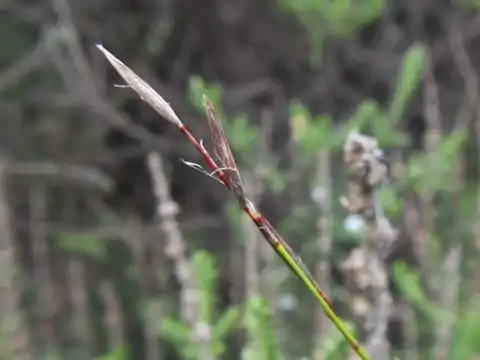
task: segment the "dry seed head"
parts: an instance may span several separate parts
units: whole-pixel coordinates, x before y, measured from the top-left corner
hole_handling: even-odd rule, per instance
[[[375,138],[354,132],[353,132],[348,135],[344,148],[344,160],[347,166],[347,170],[349,174],[357,179],[357,181],[361,180],[373,187],[377,186],[384,182],[388,178],[389,166],[382,151],[378,146],[378,142]]]
[[[132,89],[139,95],[141,99],[148,103],[150,106],[167,120],[176,125],[181,127],[182,123],[169,104],[149,85],[134,72],[122,62],[107,50],[100,44],[95,45],[104,55],[111,64]]]

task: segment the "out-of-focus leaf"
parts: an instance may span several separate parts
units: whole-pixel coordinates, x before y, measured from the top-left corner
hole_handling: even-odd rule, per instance
[[[181,352],[182,353],[184,358],[190,360],[197,360],[200,352],[201,350],[197,344],[191,343],[180,348]]]
[[[422,288],[418,271],[416,271],[408,266],[405,262],[398,261],[393,264],[393,277],[403,296],[407,299],[420,310],[430,317],[430,319],[435,320],[443,311],[434,304],[430,302]]]
[[[375,121],[379,118],[380,110],[378,102],[372,99],[366,99],[360,103],[355,112],[348,122],[349,130],[355,129],[357,131],[363,131],[366,125]]]
[[[118,347],[109,353],[95,358],[95,360],[125,360],[128,358],[127,354],[127,350],[125,346],[118,346]]]
[[[402,291],[403,294],[415,303],[427,303],[427,298],[420,285],[419,278],[419,274],[413,270],[408,267],[404,262],[395,262],[393,268],[393,272],[395,281]]]
[[[57,238],[60,246],[64,249],[68,251],[74,252],[81,253],[88,256],[97,261],[104,261],[106,257],[106,249],[105,242],[102,238],[90,235],[62,234]]]
[[[221,90],[219,86],[215,84],[208,84],[199,76],[195,75],[189,78],[187,97],[189,101],[200,113],[204,113],[203,100],[205,94],[209,99],[222,119],[224,116],[221,105]]]
[[[321,359],[328,360],[334,360],[344,358],[346,354],[342,354],[342,349],[345,345],[344,339],[339,332],[332,328],[330,328],[328,332],[323,335],[321,339],[317,340],[321,342],[319,343],[317,353]],[[354,332],[354,326],[350,323],[346,323],[346,325],[350,331]]]
[[[437,150],[434,154],[429,154],[425,153],[412,156],[407,163],[406,170],[406,179],[413,187],[417,192],[421,193],[425,191],[441,191],[450,192],[453,188],[452,184],[455,167],[452,165],[455,161],[466,141],[466,134],[455,132],[442,138]]]
[[[190,336],[191,332],[190,328],[186,325],[174,319],[166,317],[162,320],[160,325],[160,329],[163,335],[167,338],[173,343],[180,347],[186,345],[190,340]]]
[[[464,145],[467,139],[467,132],[454,132],[443,137],[440,143],[438,151],[439,155],[443,158],[439,159],[446,162],[452,161],[455,157],[459,155],[459,152]]]
[[[388,113],[389,121],[392,125],[398,124],[406,108],[407,104],[417,87],[419,82],[423,66],[427,53],[426,47],[418,43],[412,45],[405,53],[401,70],[397,78],[396,87],[393,99],[392,99]]]
[[[306,127],[304,135],[299,143],[301,154],[305,160],[310,161],[314,159],[320,149],[330,149],[337,136],[333,129],[331,116],[326,115],[321,115],[312,120]]]
[[[386,213],[390,216],[396,216],[400,214],[402,210],[403,206],[402,199],[398,195],[393,188],[389,187],[383,187],[380,191],[380,198]]]
[[[262,297],[256,297],[248,299],[244,318],[246,327],[251,336],[251,340],[245,350],[249,355],[251,359],[278,360],[281,355],[278,349],[276,341],[276,335],[271,320],[270,311],[267,303]],[[243,357],[244,359],[248,359],[248,357]]]
[[[188,92],[187,96],[189,101],[199,112],[203,110],[203,97],[205,93],[205,84],[202,78],[199,76],[194,75],[189,79],[188,88]]]
[[[222,356],[226,349],[226,347],[222,342],[218,341],[214,341],[211,347],[212,354],[217,357]]]
[[[217,273],[213,259],[206,251],[196,251],[191,261],[197,286],[197,290],[199,294],[199,315],[202,321],[208,324],[212,324],[214,318],[215,298],[214,296],[215,292],[215,284],[217,276]]]
[[[472,359],[480,353],[480,343],[478,340],[480,337],[480,310],[478,304],[478,299],[475,299],[471,304],[464,308],[462,312],[456,316],[455,330],[453,332],[453,337],[450,358],[455,359]]]
[[[239,308],[233,307],[227,310],[221,315],[216,324],[213,331],[213,338],[219,340],[223,339],[234,327],[236,323],[239,319],[240,313]]]
[[[250,124],[247,117],[242,115],[236,115],[232,120],[228,122],[226,127],[230,142],[233,149],[242,157],[243,161],[249,163],[245,160],[251,159],[254,152],[256,148],[256,144],[258,139],[258,130],[254,126]],[[252,166],[255,164],[250,164],[248,165]]]
[[[279,193],[283,191],[286,187],[287,186],[287,182],[284,173],[282,173],[279,169],[274,167],[271,167],[267,169],[266,180],[268,184],[270,190],[274,192],[275,193]]]
[[[309,125],[311,121],[311,116],[309,111],[305,105],[300,102],[295,100],[291,103],[290,108],[290,121],[291,135],[295,142],[299,143],[303,140],[306,135],[308,131]]]

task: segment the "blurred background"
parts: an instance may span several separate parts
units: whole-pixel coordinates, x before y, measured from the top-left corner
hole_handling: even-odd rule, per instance
[[[236,157],[249,196],[305,262],[330,298],[337,313],[352,327],[362,343],[376,342],[387,349],[371,359],[480,359],[480,83],[480,2],[476,0],[399,1],[379,0],[1,0],[0,5],[0,353],[2,359],[270,360],[285,359],[325,360],[355,358],[337,330],[332,327],[316,300],[271,250],[222,185],[180,161],[204,164],[189,142],[126,87],[110,65],[94,45],[99,42],[140,75],[168,101],[185,124],[211,149],[209,132],[202,107],[203,93],[215,104]],[[359,251],[365,247],[365,220],[342,207],[339,200],[348,190],[343,148],[348,130],[357,129],[376,138],[390,160],[391,180],[378,191],[385,216],[398,233],[381,260],[386,283],[380,288]],[[378,306],[379,290],[389,300]]]

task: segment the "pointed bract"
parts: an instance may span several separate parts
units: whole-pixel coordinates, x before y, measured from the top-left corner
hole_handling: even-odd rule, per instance
[[[149,85],[127,66],[106,49],[100,44],[95,45],[104,55],[111,64],[132,89],[140,96],[140,98],[146,102],[155,110],[167,120],[178,126],[182,126],[182,123],[169,104]]]
[[[245,201],[245,194],[239,172],[227,138],[220,121],[215,112],[213,105],[205,94],[203,97],[203,102],[214,146],[214,151],[216,159],[219,163],[222,171],[228,179],[229,185],[236,196],[244,205]]]

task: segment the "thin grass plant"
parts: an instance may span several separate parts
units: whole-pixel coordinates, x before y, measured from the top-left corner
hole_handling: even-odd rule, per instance
[[[207,151],[202,142],[198,140],[179,118],[167,102],[149,85],[144,81],[133,71],[101,45],[97,45],[98,48],[126,82],[135,92],[157,112],[168,121],[175,125],[200,154],[209,170],[207,170],[197,164],[186,162],[185,163],[207,174],[221,183],[232,192],[241,208],[256,226],[264,238],[277,254],[313,295],[323,309],[326,315],[340,332],[353,350],[362,360],[368,360],[369,356],[353,335],[344,321],[336,315],[327,296],[298,255],[296,254],[270,223],[259,211],[246,195],[235,160],[220,121],[210,100],[205,95],[203,102],[214,147],[214,157]]]

